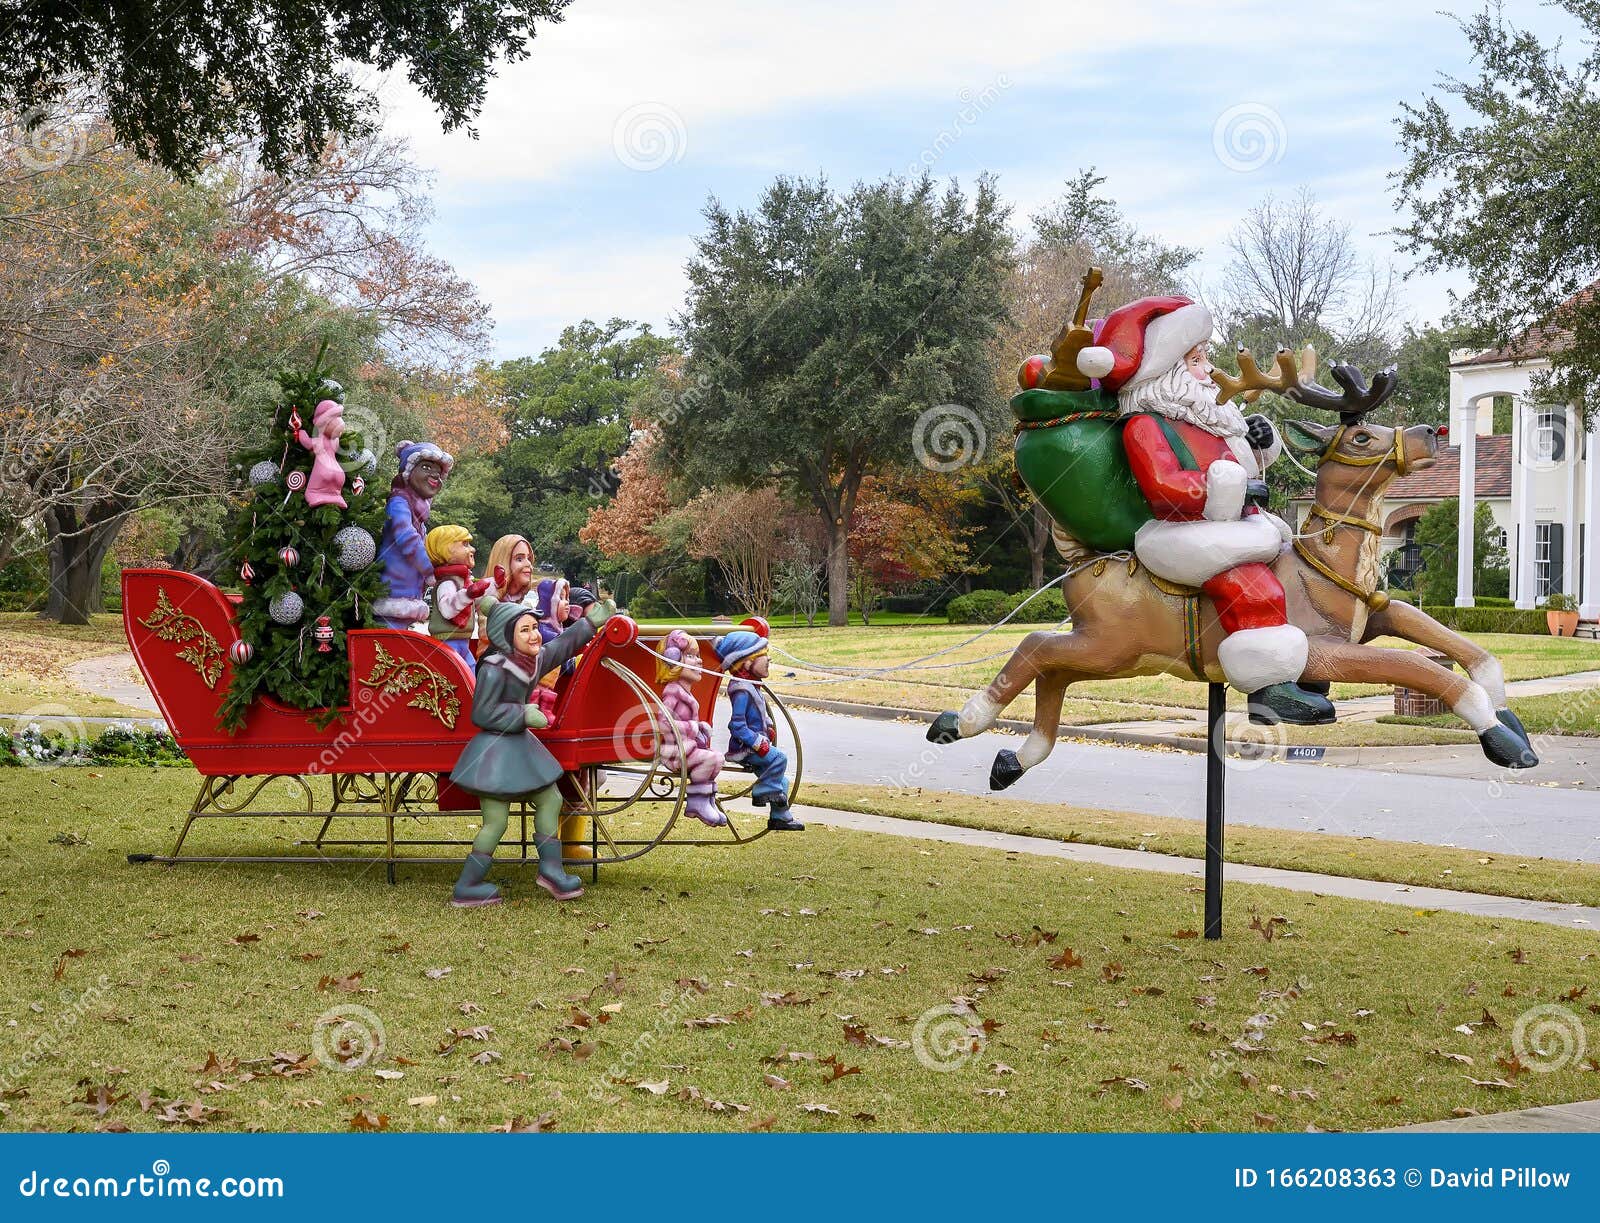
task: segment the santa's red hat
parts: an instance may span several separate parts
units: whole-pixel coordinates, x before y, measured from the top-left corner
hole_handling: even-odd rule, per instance
[[[1099,379],[1102,389],[1114,392],[1164,374],[1183,359],[1194,346],[1210,340],[1213,330],[1213,318],[1205,307],[1181,295],[1146,297],[1119,308],[1107,317],[1096,334],[1096,344],[1080,350],[1075,361],[1081,374]]]

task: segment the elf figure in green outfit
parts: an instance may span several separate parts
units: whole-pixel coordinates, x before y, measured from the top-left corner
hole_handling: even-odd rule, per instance
[[[521,799],[534,806],[539,885],[560,901],[582,895],[581,880],[563,870],[559,820],[562,802],[557,784],[562,774],[559,764],[530,731],[548,726],[546,715],[529,698],[540,677],[579,653],[616,609],[610,601],[591,604],[582,618],[545,644],[533,609],[518,602],[495,603],[487,618],[488,651],[478,661],[471,719],[480,732],[468,743],[451,775],[452,782],[479,797],[483,823],[453,891],[451,903],[460,908],[499,903],[499,888],[485,881],[495,849],[506,831],[512,802]]]

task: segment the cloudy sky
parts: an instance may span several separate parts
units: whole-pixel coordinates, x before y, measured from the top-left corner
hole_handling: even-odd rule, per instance
[[[1221,239],[1260,196],[1308,185],[1373,256],[1409,266],[1385,232],[1396,223],[1387,176],[1398,164],[1394,124],[1400,99],[1418,100],[1442,71],[1465,71],[1464,40],[1437,0],[1213,0],[906,2],[899,0],[576,0],[563,24],[541,33],[528,60],[499,68],[474,138],[441,134],[436,118],[402,81],[381,88],[388,130],[408,137],[419,160],[436,174],[435,247],[478,285],[494,310],[498,356],[539,352],[571,321],[619,315],[666,326],[684,298],[683,266],[708,195],[748,207],[775,174],[825,174],[839,185],[927,167],[939,178],[995,173],[1019,220],[1049,201],[1077,168],[1096,165],[1126,212],[1150,233],[1206,250],[1201,278],[1216,277]],[[1407,307],[1418,322],[1439,317],[1451,280],[1432,276],[1407,283]]]

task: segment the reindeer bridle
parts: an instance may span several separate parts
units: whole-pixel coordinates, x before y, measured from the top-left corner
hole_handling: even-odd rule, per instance
[[[1278,349],[1272,374],[1262,373],[1248,349],[1241,347],[1237,356],[1241,374],[1236,378],[1220,371],[1212,375],[1219,387],[1218,403],[1240,394],[1248,405],[1268,389],[1306,406],[1339,413],[1340,425],[1319,455],[1319,461],[1353,467],[1373,467],[1392,459],[1398,474],[1404,476],[1409,468],[1403,427],[1395,427],[1391,447],[1376,455],[1352,455],[1339,449],[1347,431],[1388,398],[1397,387],[1393,365],[1374,376],[1370,388],[1356,367],[1336,362],[1329,371],[1342,390],[1335,391],[1313,381],[1316,365],[1316,351],[1308,345],[1302,352],[1300,362],[1285,348]],[[1367,606],[1373,612],[1382,611],[1391,601],[1386,591],[1362,588],[1312,553],[1299,536],[1293,539],[1293,550],[1308,567]],[[1324,544],[1331,545],[1337,526],[1351,526],[1381,539],[1382,525],[1363,518],[1330,510],[1314,499],[1308,515],[1328,524],[1321,533]]]

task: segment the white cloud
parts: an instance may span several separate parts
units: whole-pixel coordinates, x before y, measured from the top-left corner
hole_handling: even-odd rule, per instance
[[[619,117],[641,104],[658,106],[679,120],[691,154],[701,133],[722,120],[909,93],[930,92],[954,101],[960,89],[980,90],[1004,73],[1014,77],[1055,61],[1065,84],[1093,73],[1098,58],[1135,47],[1183,41],[1200,45],[1227,41],[1241,3],[1208,4],[1204,22],[1173,19],[1173,4],[1159,0],[1125,0],[1115,5],[992,0],[977,11],[961,0],[862,2],[811,0],[802,5],[738,0],[661,0],[645,5],[625,0],[586,0],[570,9],[565,21],[538,34],[529,59],[501,67],[475,126],[481,139],[442,134],[432,108],[401,78],[392,76],[382,90],[390,128],[408,134],[420,158],[441,171],[441,188],[448,193],[472,183],[557,180],[578,165],[613,156]]]
[[[519,258],[508,259],[486,250],[478,257],[459,260],[456,266],[475,283],[492,306],[496,323],[496,346],[501,356],[532,355],[555,340],[562,328],[586,317],[601,322],[614,316],[649,323],[664,331],[671,313],[680,307],[684,285],[682,268],[693,247],[688,235],[681,238],[629,244],[625,250],[605,238],[540,250]]]
[[[777,172],[826,173],[836,181],[908,168],[925,147],[938,153],[935,174],[996,171],[1021,223],[1079,167],[1096,164],[1131,218],[1167,240],[1203,248],[1202,274],[1215,276],[1221,238],[1263,193],[1310,181],[1332,213],[1351,223],[1362,245],[1380,258],[1392,256],[1392,204],[1383,173],[1397,162],[1388,98],[1417,97],[1462,48],[1435,0],[1329,0],[1294,11],[1289,32],[1281,0],[1067,2],[936,0],[811,0],[801,5],[755,0],[580,0],[562,24],[540,32],[527,61],[500,67],[476,126],[481,139],[440,132],[437,116],[401,78],[382,87],[388,129],[408,137],[421,164],[435,171],[439,245],[493,306],[500,355],[534,352],[579,318],[617,315],[663,323],[683,303],[683,267],[698,220],[685,205],[684,186],[701,182],[741,207]],[[1258,174],[1233,174],[1212,152],[1212,123],[1231,104],[1261,100],[1282,114],[1288,141],[1285,159]],[[994,106],[950,141],[963,97],[993,89],[1008,81]],[[1422,318],[1436,317],[1444,301],[1438,277],[1410,285],[1411,308]],[[675,165],[659,175],[626,173],[630,162]],[[522,228],[491,224],[504,216],[546,218]],[[632,112],[636,125],[619,134],[618,119]],[[863,148],[880,135],[887,148]]]

